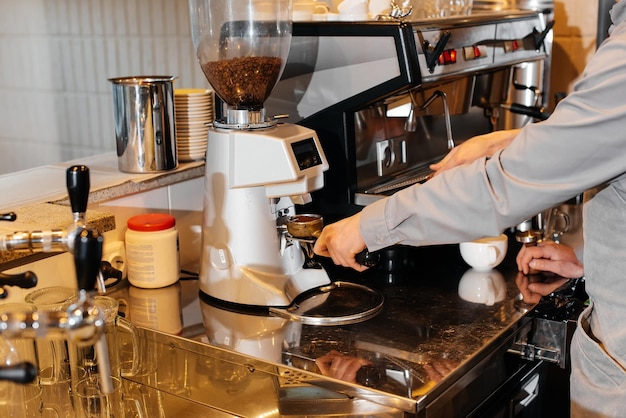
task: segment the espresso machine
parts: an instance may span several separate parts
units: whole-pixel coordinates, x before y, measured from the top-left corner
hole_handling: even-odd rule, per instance
[[[545,81],[552,48],[552,10],[512,9],[504,10],[482,10],[471,15],[421,20],[408,16],[403,19],[359,22],[294,22],[292,45],[283,75],[265,105],[269,112],[290,115],[289,121],[316,130],[331,167],[326,173],[326,186],[313,194],[313,203],[306,209],[321,213],[329,222],[356,213],[363,207],[409,185],[426,181],[430,176],[429,164],[440,159],[454,146],[473,136],[499,129],[513,128],[543,117],[542,107],[549,92]]]
[[[213,301],[245,307],[287,306],[296,295],[311,288],[328,284],[330,280],[324,269],[317,265],[310,266],[303,248],[311,249],[314,237],[295,237],[287,231],[287,226],[296,216],[295,204],[310,203],[310,193],[323,187],[323,174],[329,166],[316,132],[303,126],[281,122],[279,118],[267,116],[263,105],[284,69],[291,42],[290,0],[263,2],[250,1],[243,7],[232,7],[232,2],[225,0],[190,0],[190,12],[193,42],[201,68],[222,103],[221,114],[209,129],[206,166],[200,283],[201,293]]]

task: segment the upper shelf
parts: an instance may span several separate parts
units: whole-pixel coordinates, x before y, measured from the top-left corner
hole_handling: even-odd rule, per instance
[[[166,186],[204,175],[204,162],[181,163],[177,169],[164,172],[141,174],[119,172],[116,153],[107,153],[77,160],[32,169],[0,176],[0,213],[13,212],[17,213],[17,220],[13,222],[0,222],[0,234],[21,231],[64,229],[73,222],[66,184],[66,171],[70,166],[81,164],[89,167],[90,177],[89,205]],[[103,232],[115,229],[115,217],[111,214],[88,209],[86,215],[88,223]],[[27,251],[0,252],[0,264],[10,261],[31,257],[31,253]]]
[[[113,152],[32,169],[0,176],[0,212],[13,211],[18,208],[34,204],[45,203],[69,204],[66,185],[66,171],[70,166],[79,164],[86,165],[90,172],[90,190],[89,203],[96,203],[139,192],[151,190],[204,175],[204,161],[181,163],[177,169],[157,173],[139,174],[125,173],[118,170],[117,155]]]

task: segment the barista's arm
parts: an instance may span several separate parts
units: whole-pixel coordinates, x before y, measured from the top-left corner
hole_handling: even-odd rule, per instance
[[[454,148],[439,162],[431,165],[430,168],[434,171],[434,175],[451,168],[473,162],[482,157],[490,157],[496,152],[508,146],[519,132],[520,128],[510,130],[501,130],[478,136],[469,139]]]
[[[458,243],[489,235],[495,235],[543,210],[599,185],[626,177],[624,147],[625,140],[624,119],[626,115],[626,72],[623,67],[626,60],[615,60],[615,56],[626,57],[626,31],[622,31],[615,40],[603,44],[585,70],[585,75],[576,85],[574,91],[558,104],[548,120],[526,125],[505,148],[496,152],[489,158],[483,157],[445,171],[425,183],[406,188],[364,207],[360,216],[360,236],[371,252],[396,244],[417,246]]]
[[[624,129],[626,86],[625,59],[614,59],[626,56],[626,31],[612,33],[611,42],[605,42],[587,66],[584,75],[567,98],[561,101],[547,121],[526,125],[509,145],[493,154],[489,159],[484,157],[446,171],[423,184],[409,187],[365,207],[358,216],[341,221],[335,228],[346,227],[340,242],[345,245],[333,247],[331,240],[321,242],[324,232],[314,248],[318,254],[329,254],[343,266],[353,266],[354,260],[347,260],[366,246],[371,252],[395,244],[419,246],[457,243],[488,235],[495,235],[546,208],[553,206],[595,186],[626,176],[624,150],[625,133]]]

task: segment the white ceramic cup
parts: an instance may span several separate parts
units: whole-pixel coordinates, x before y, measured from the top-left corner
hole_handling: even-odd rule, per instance
[[[368,8],[370,15],[374,16],[381,15],[388,15],[391,9],[391,4],[390,0],[369,0],[368,4]]]
[[[458,293],[461,298],[469,302],[483,304],[490,306],[505,299],[506,295],[506,284],[501,273],[496,270],[482,271],[474,269],[468,269],[459,282]]]
[[[355,21],[366,20],[369,18],[368,11],[368,0],[343,0],[337,7],[339,14],[339,20],[348,21]]]
[[[499,265],[503,260],[506,254],[508,246],[508,237],[504,234],[494,237],[486,237],[468,242],[464,242],[459,245],[461,255],[465,262],[470,265],[473,269],[484,271],[492,269]]]
[[[326,3],[313,0],[297,0],[293,2],[292,17],[292,21],[309,21],[313,20],[313,15],[321,15],[328,13],[329,7]],[[318,16],[317,20],[319,20],[319,16]]]

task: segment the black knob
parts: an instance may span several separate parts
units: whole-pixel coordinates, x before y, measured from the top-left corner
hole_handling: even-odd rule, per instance
[[[0,286],[16,286],[22,288],[31,288],[37,286],[37,277],[34,272],[29,271],[24,272],[16,274],[12,274],[0,273]]]
[[[67,169],[67,188],[70,202],[73,213],[84,213],[87,209],[90,186],[90,179],[88,166],[80,165],[76,165]]]
[[[17,216],[15,212],[10,212],[8,213],[0,214],[0,220],[4,221],[8,221],[12,222],[16,220],[17,218]]]
[[[109,261],[102,260],[100,263],[100,270],[105,281],[108,279],[115,279],[114,282],[116,283],[123,279],[123,273],[121,270],[117,269],[111,265]]]
[[[76,275],[79,289],[90,291],[95,289],[96,282],[100,269],[100,263],[102,256],[103,238],[96,230],[89,228],[84,228],[76,235],[74,246],[74,258],[76,270]]]
[[[548,119],[551,114],[544,112],[542,108],[537,107],[533,106],[526,106],[521,104],[515,103],[511,103],[513,104],[508,104],[502,105],[502,107],[509,110],[514,113],[528,116],[542,121]]]
[[[14,365],[8,366],[0,366],[0,381],[9,381],[22,384],[25,384],[33,382],[37,376],[37,371],[35,367],[32,363],[27,362],[23,362]]]

